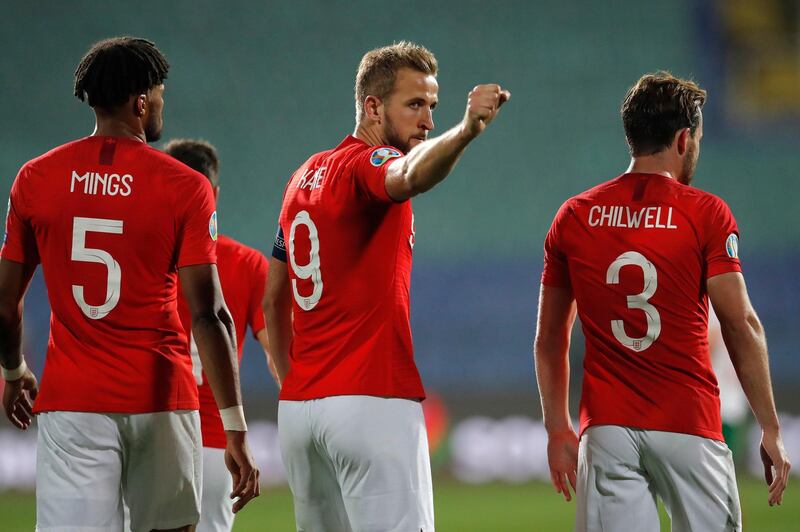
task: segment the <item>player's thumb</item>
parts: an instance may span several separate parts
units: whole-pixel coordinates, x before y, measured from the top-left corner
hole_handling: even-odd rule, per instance
[[[29,382],[26,387],[31,400],[35,400],[38,394],[38,385],[36,381],[34,380],[29,381]]]
[[[510,91],[506,90],[502,90],[500,93],[498,103],[498,109],[505,103],[509,101],[511,97],[511,95]]]

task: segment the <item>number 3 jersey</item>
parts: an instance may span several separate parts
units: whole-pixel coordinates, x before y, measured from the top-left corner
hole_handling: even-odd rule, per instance
[[[23,165],[11,189],[2,259],[33,265],[41,262],[52,311],[48,350],[35,411],[67,411],[137,413],[198,408],[198,398],[186,339],[177,311],[177,267],[215,263],[216,218],[213,195],[207,179],[176,160],[138,140],[115,137],[88,137],[62,146]]]
[[[371,146],[349,135],[338,147],[312,156],[294,174],[287,185],[279,220],[280,228],[273,256],[287,262],[293,301],[293,338],[290,348],[290,369],[280,392],[281,400],[305,400],[337,395],[365,395],[410,398],[424,398],[424,390],[414,361],[409,316],[409,292],[414,234],[411,201],[394,202],[386,193],[384,180],[391,159],[403,156],[398,150],[387,146]]]
[[[708,307],[706,280],[718,274],[741,271],[738,256],[738,228],[728,207],[720,198],[660,175],[625,174],[568,200],[559,210],[545,240],[543,285],[570,288],[575,298],[586,344],[582,397],[580,407],[580,432],[593,425],[620,425],[644,429],[684,433],[722,440],[717,382],[711,366],[707,336]]]

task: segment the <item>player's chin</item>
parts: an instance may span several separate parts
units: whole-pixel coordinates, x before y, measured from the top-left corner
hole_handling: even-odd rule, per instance
[[[161,139],[161,134],[162,134],[161,130],[158,130],[154,131],[145,131],[145,138],[148,143],[156,142],[157,141]]]
[[[149,143],[155,142],[161,139],[163,127],[163,123],[159,122],[160,123],[146,125],[144,129],[145,137],[146,141]]]

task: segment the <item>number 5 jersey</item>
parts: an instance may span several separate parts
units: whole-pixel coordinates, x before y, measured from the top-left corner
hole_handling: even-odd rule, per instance
[[[719,198],[661,175],[625,174],[568,200],[561,206],[546,237],[542,285],[570,288],[576,301],[586,345],[580,416],[580,432],[593,425],[620,425],[644,429],[684,433],[722,440],[718,388],[710,361],[707,334],[708,308],[706,280],[718,274],[741,271],[738,256],[738,229],[728,206]]]
[[[137,413],[198,408],[198,397],[186,340],[177,311],[177,267],[216,263],[216,218],[213,195],[208,179],[169,156],[135,139],[115,137],[88,137],[57,148],[23,165],[13,185],[7,214],[5,243],[0,254],[3,259],[33,265],[41,262],[52,311],[47,355],[35,412],[62,411]]]
[[[409,317],[409,291],[414,233],[411,201],[395,202],[387,195],[384,182],[387,168],[392,160],[403,155],[390,146],[371,146],[353,136],[349,136],[334,149],[313,155],[293,174],[286,187],[273,257],[287,262],[293,300],[293,338],[290,348],[290,369],[280,392],[281,400],[305,400],[337,395],[365,395],[410,398],[424,398],[424,392],[414,360]]]

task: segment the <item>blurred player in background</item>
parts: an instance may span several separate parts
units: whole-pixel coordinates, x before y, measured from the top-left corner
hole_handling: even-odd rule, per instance
[[[702,134],[702,108],[707,94],[695,84],[664,72],[643,76],[629,91],[620,111],[633,160],[625,174],[568,200],[560,208],[546,238],[535,355],[545,425],[549,435],[548,454],[553,484],[570,501],[568,482],[577,493],[576,530],[660,530],[655,495],[662,497],[676,531],[741,530],[741,513],[731,453],[723,442],[716,382],[710,361],[707,336],[708,300],[715,306],[732,360],[762,431],[770,505],[781,502],[790,467],[783,445],[772,393],[764,332],[747,295],[738,257],[738,228],[728,206],[717,197],[689,186],[696,166]],[[568,415],[569,339],[577,308],[586,340],[583,388],[580,410],[580,446]]]
[[[421,405],[424,392],[414,360],[409,319],[409,283],[415,231],[410,198],[431,189],[448,175],[469,143],[487,127],[510,94],[496,85],[479,85],[470,92],[465,116],[458,125],[433,140],[426,140],[434,126],[432,114],[438,100],[437,63],[432,53],[417,44],[403,42],[368,52],[361,61],[356,80],[356,130],[335,148],[311,156],[293,175],[286,187],[266,292],[265,309],[271,349],[282,385],[278,419],[282,455],[293,496],[298,530],[331,531],[367,530],[394,531],[433,531],[433,503],[427,440]]]
[[[230,531],[233,525],[234,515],[232,511],[233,501],[229,496],[233,488],[224,460],[226,441],[224,430],[211,388],[203,372],[195,341],[191,333],[191,312],[184,300],[179,297],[179,313],[190,341],[194,376],[198,385],[200,404],[200,416],[203,450],[203,474],[201,516],[197,532],[213,532]],[[235,326],[239,361],[241,361],[246,332],[248,325],[263,349],[272,372],[273,365],[270,360],[267,336],[261,303],[263,298],[268,266],[266,258],[258,251],[220,234],[217,241],[217,265],[222,292]],[[205,176],[211,183],[215,201],[219,192],[219,161],[217,151],[210,143],[200,140],[176,139],[170,141],[164,148],[165,152]]]
[[[190,309],[199,351],[226,424],[226,459],[234,479],[238,508],[258,494],[258,474],[246,442],[231,317],[224,304],[216,271],[216,215],[212,189],[204,177],[147,144],[160,138],[168,62],[152,42],[123,36],[93,45],[76,69],[74,94],[93,108],[97,120],[94,135],[63,145],[23,165],[13,185],[0,264],[0,363],[6,383],[3,399],[6,414],[15,426],[25,430],[38,413],[37,480],[37,530],[122,530],[123,498],[131,508],[131,528],[136,532],[157,529],[189,530],[199,517],[201,464],[198,397],[185,338],[177,310],[177,284],[179,275]],[[42,262],[52,312],[49,344],[40,391],[20,352],[22,301],[37,263]]]

